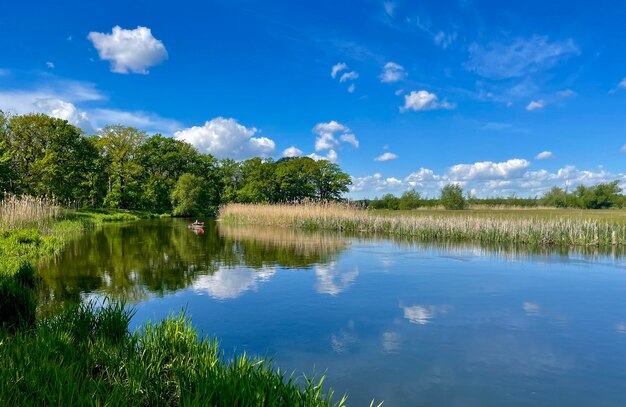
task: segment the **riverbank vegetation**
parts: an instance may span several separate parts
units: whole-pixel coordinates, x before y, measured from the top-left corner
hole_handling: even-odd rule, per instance
[[[601,183],[591,186],[579,185],[569,193],[565,188],[553,187],[542,196],[533,198],[522,198],[514,196],[508,197],[478,198],[469,195],[465,196],[460,186],[453,184],[444,186],[439,197],[427,199],[422,197],[416,190],[407,191],[398,197],[392,194],[386,194],[379,198],[358,201],[359,206],[373,209],[404,210],[423,208],[435,208],[442,207],[448,209],[464,209],[469,207],[478,208],[564,208],[593,209],[626,208],[626,195],[623,194],[618,181],[607,183]]]
[[[324,160],[316,161],[307,157],[283,158],[278,160],[255,158],[239,162],[228,159],[219,160],[209,154],[203,154],[188,143],[158,134],[150,136],[136,128],[119,125],[105,126],[94,136],[85,136],[81,130],[65,121],[40,114],[8,116],[0,112],[0,198],[3,193],[51,198],[73,208],[109,208],[189,215],[212,214],[220,204],[231,202],[266,203],[294,201],[306,199],[330,200],[339,199],[348,189],[352,179],[336,165]]]
[[[341,406],[345,404],[345,397],[333,404],[333,392],[322,389],[324,378],[317,380],[287,376],[267,360],[251,358],[244,354],[236,356],[230,361],[225,358],[216,340],[207,339],[192,327],[190,321],[182,315],[171,317],[159,323],[149,323],[133,334],[127,329],[133,313],[120,305],[108,304],[96,309],[92,304],[85,304],[68,309],[56,316],[38,323],[34,329],[21,331],[11,335],[0,331],[0,404],[16,406],[49,405],[115,405],[138,406],[204,405],[219,406]]]
[[[397,214],[361,209],[347,203],[309,203],[296,205],[271,205],[229,204],[219,210],[219,219],[224,223],[235,224],[268,225],[316,230],[336,230],[408,237],[422,241],[445,242],[473,242],[491,245],[526,245],[531,247],[606,246],[626,245],[626,217],[605,218],[581,217],[574,212],[554,209],[536,213],[525,210],[487,211],[478,216],[471,211],[416,210]]]

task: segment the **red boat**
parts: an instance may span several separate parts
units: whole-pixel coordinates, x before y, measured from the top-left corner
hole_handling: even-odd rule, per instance
[[[194,223],[188,224],[188,228],[204,228],[205,222],[200,222],[196,220]]]

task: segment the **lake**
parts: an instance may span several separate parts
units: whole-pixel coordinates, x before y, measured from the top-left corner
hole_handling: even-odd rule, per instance
[[[124,299],[136,309],[132,327],[184,310],[204,334],[218,337],[226,353],[241,352],[273,357],[280,369],[327,375],[327,382],[338,394],[347,393],[349,406],[365,406],[373,399],[385,401],[386,406],[626,406],[626,261],[622,255],[589,253],[529,253],[522,250],[495,250],[466,245],[432,245],[329,233],[308,233],[272,228],[225,226],[212,221],[200,235],[186,229],[184,220],[165,219],[106,225],[69,243],[63,253],[41,264],[40,315],[52,314],[61,304],[104,298]]]

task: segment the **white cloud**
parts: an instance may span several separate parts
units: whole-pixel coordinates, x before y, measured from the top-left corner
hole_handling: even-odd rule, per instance
[[[543,151],[538,154],[535,157],[536,160],[542,160],[554,158],[554,156],[552,152],[548,151]]]
[[[354,92],[356,88],[355,84],[353,82],[347,89],[349,93],[354,93]]]
[[[400,107],[400,112],[405,112],[410,110],[417,111],[423,111],[441,109],[448,109],[448,110],[456,108],[456,104],[445,101],[439,101],[437,96],[433,93],[430,93],[424,90],[414,91],[405,96],[405,101],[404,106]]]
[[[359,75],[356,71],[351,71],[349,72],[343,73],[340,78],[339,81],[341,83],[351,80],[353,81],[354,80],[358,79]]]
[[[302,156],[303,152],[303,151],[294,146],[291,146],[283,151],[282,156],[285,157],[297,157]]]
[[[400,81],[406,79],[407,75],[406,71],[405,71],[404,67],[394,62],[387,62],[384,66],[383,70],[380,76],[381,82],[387,83],[391,83]]]
[[[550,41],[548,37],[536,35],[528,39],[518,38],[508,42],[492,42],[484,46],[474,43],[469,47],[470,57],[465,65],[467,69],[487,78],[496,79],[516,78],[551,68],[558,63],[571,57],[579,55],[580,51],[576,43],[571,39],[560,41]]]
[[[196,126],[176,132],[173,136],[178,140],[186,141],[195,146],[200,151],[204,153],[209,153],[219,158],[230,158],[238,160],[242,160],[256,156],[266,156],[274,152],[275,148],[275,144],[273,140],[265,137],[252,137],[259,131],[255,128],[248,128],[238,123],[235,119],[219,117],[206,122],[203,126]]]
[[[433,197],[438,196],[441,188],[448,183],[458,183],[467,191],[473,191],[473,194],[479,197],[518,195],[532,197],[541,195],[554,186],[560,186],[593,185],[598,183],[619,180],[621,188],[626,188],[626,173],[612,173],[600,168],[596,170],[580,170],[573,166],[566,166],[553,172],[542,169],[530,170],[530,162],[523,159],[512,159],[504,162],[492,162],[488,161],[469,164],[460,164],[449,167],[445,172],[438,174],[429,169],[423,168],[403,178],[386,177],[379,173],[360,177],[353,177],[350,195],[355,198],[362,197],[371,197],[389,192],[398,194],[405,190],[416,189],[424,195]]]
[[[319,123],[314,127],[313,132],[316,134],[315,151],[334,150],[339,148],[342,142],[350,144],[356,148],[360,145],[358,140],[348,127],[334,120],[326,123]],[[334,160],[327,158],[333,162],[337,160],[336,153],[337,152],[333,151]],[[313,153],[312,158],[319,157]]]
[[[343,63],[338,63],[334,65],[331,70],[331,76],[334,80],[340,72],[348,68],[347,64]]]
[[[315,153],[312,153],[307,156],[317,161],[322,160],[326,160],[333,163],[337,163],[338,161],[338,156],[335,150],[331,149],[327,152],[326,156],[322,156]]]
[[[353,147],[358,148],[359,146],[359,141],[357,140],[355,135],[351,133],[345,133],[340,136],[340,140],[347,143],[352,145]]]
[[[137,111],[126,111],[114,109],[103,108],[89,109],[89,114],[93,122],[96,129],[100,128],[107,124],[120,124],[135,127],[150,133],[161,133],[166,135],[170,135],[182,128],[181,123],[175,120],[161,117],[153,113]]]
[[[470,164],[458,164],[449,168],[448,173],[450,180],[465,181],[480,179],[506,179],[521,175],[530,165],[530,161],[523,159],[512,159],[505,162],[495,162],[487,161]]]
[[[377,161],[385,161],[394,160],[398,158],[399,157],[395,154],[390,152],[386,152],[381,155],[376,157],[374,160]]]
[[[78,110],[74,104],[53,98],[48,98],[44,99],[37,99],[33,104],[37,112],[44,113],[52,117],[66,120],[71,124],[84,129],[87,129],[91,127],[87,113],[83,111]]]
[[[539,110],[543,109],[546,105],[546,102],[543,100],[541,99],[536,101],[532,101],[526,106],[526,110],[530,111]]]
[[[626,89],[626,76],[618,85],[619,88]]]
[[[626,152],[626,143],[621,149],[622,152]]]
[[[100,59],[109,61],[111,65],[111,72],[126,74],[130,72],[144,74],[149,74],[148,68],[158,65],[168,58],[168,54],[166,49],[162,42],[154,37],[149,28],[140,26],[133,30],[123,29],[118,26],[114,26],[110,34],[95,32],[90,32],[87,38],[91,41],[98,52]]]
[[[457,33],[448,33],[441,31],[439,31],[435,36],[434,34],[433,40],[435,44],[443,49],[447,49],[456,39],[457,37]]]
[[[53,69],[51,68],[55,68],[55,66],[53,62],[48,61],[47,63],[46,61],[46,65],[47,67]]]

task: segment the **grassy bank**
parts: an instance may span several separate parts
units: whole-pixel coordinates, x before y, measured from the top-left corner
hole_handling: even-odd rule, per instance
[[[67,241],[80,232],[93,228],[97,224],[110,221],[135,220],[154,217],[151,213],[117,210],[88,210],[74,211],[63,208],[52,201],[40,198],[9,196],[0,201],[0,328],[15,329],[33,324],[35,320],[36,304],[34,289],[36,282],[34,266],[41,258],[59,253]]]
[[[300,228],[312,230],[337,230],[401,236],[424,241],[451,242],[473,242],[492,245],[524,245],[538,247],[605,246],[626,246],[626,221],[621,212],[615,211],[612,217],[593,216],[594,211],[585,211],[583,216],[580,211],[564,210],[500,210],[464,211],[420,210],[397,213],[357,209],[348,204],[320,204],[310,203],[297,205],[271,205],[229,204],[220,209],[219,218],[223,223],[268,225]]]
[[[109,305],[96,310],[90,305],[81,305],[38,324],[35,329],[23,331],[10,335],[0,332],[0,404],[18,406],[45,405],[101,405],[156,406],[186,405],[219,406],[340,406],[344,404],[344,398],[333,404],[331,391],[324,393],[322,387],[323,379],[317,381],[287,377],[266,360],[249,358],[245,354],[230,360],[225,359],[216,341],[205,339],[192,328],[189,320],[182,316],[172,317],[159,323],[147,325],[136,333],[129,333],[128,326],[132,314],[119,305]]]

